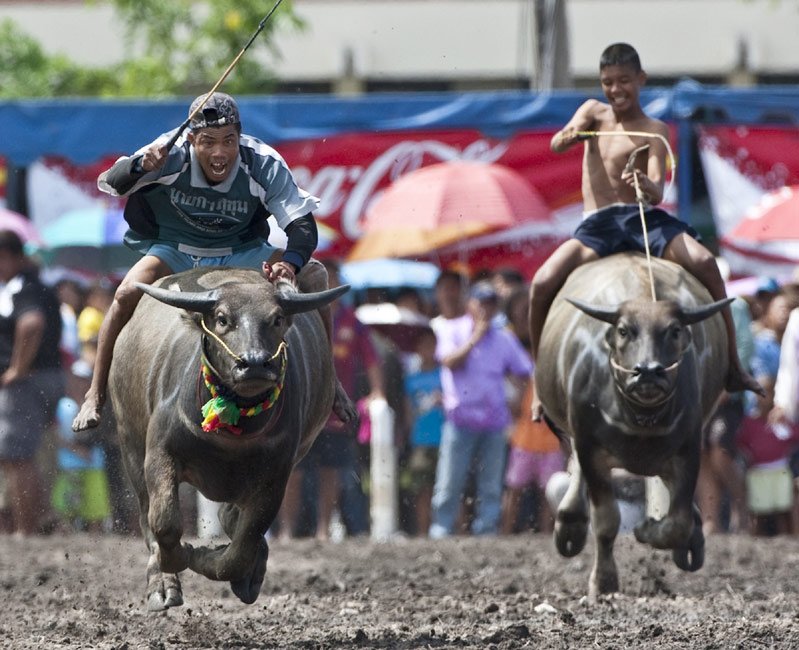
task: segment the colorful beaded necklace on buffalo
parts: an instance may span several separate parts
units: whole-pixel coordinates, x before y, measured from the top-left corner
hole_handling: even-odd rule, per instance
[[[278,380],[276,384],[267,394],[264,400],[259,403],[249,407],[241,407],[232,399],[221,394],[215,377],[203,353],[202,359],[201,372],[206,387],[211,395],[211,399],[202,406],[202,414],[204,418],[201,426],[204,431],[210,432],[223,428],[236,435],[240,435],[242,431],[241,427],[236,426],[241,417],[253,417],[273,407],[279,399],[284,383],[287,364],[287,343],[283,340],[270,361],[282,354],[282,359]],[[221,343],[225,350],[235,358],[239,359],[216,335],[208,330],[205,323],[201,320],[203,330]]]

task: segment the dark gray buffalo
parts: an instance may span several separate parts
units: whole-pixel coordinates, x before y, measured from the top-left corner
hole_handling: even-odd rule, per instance
[[[670,493],[668,513],[660,520],[648,518],[633,531],[638,540],[659,549],[673,549],[674,562],[683,570],[698,570],[704,561],[704,541],[699,514],[693,502],[699,465],[702,426],[712,412],[725,383],[727,372],[726,334],[721,315],[714,315],[730,301],[711,302],[709,294],[695,278],[673,263],[652,259],[657,301],[652,300],[646,258],[637,254],[621,254],[586,264],[573,272],[553,303],[541,338],[535,380],[546,413],[558,428],[570,436],[572,444],[571,481],[557,513],[554,537],[557,549],[564,557],[578,554],[586,543],[589,511],[595,539],[595,559],[589,585],[590,596],[618,590],[618,576],[612,549],[621,521],[611,485],[611,469],[619,467],[640,475],[661,477]]]
[[[328,340],[317,309],[346,292],[347,286],[313,294],[297,293],[288,282],[270,283],[254,270],[206,267],[166,277],[152,287],[140,285],[146,294],[117,341],[110,379],[110,393],[127,470],[139,499],[141,526],[150,555],[147,571],[147,598],[150,611],[183,604],[183,597],[177,573],[188,568],[211,579],[229,581],[235,594],[248,605],[257,599],[266,569],[268,550],[264,535],[279,510],[291,469],[312,442],[330,414],[334,396],[334,373]],[[214,548],[195,547],[183,542],[178,490],[180,482],[190,483],[209,499],[222,503],[218,517],[231,543]],[[218,398],[204,416],[202,408],[215,394]]]

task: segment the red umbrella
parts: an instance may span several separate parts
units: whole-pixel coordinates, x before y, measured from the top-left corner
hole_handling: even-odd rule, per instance
[[[502,165],[460,160],[436,164],[421,168],[399,178],[369,207],[363,227],[364,233],[350,253],[349,260],[425,255],[441,247],[477,235],[509,227],[526,221],[547,219],[551,211],[533,187],[517,172]]]
[[[40,235],[30,219],[18,213],[5,208],[0,207],[0,230],[9,230],[14,232],[22,239],[23,243],[29,243],[40,245],[41,241]]]
[[[740,239],[758,242],[799,239],[799,186],[788,186],[766,195],[745,217],[727,237],[731,239]]]

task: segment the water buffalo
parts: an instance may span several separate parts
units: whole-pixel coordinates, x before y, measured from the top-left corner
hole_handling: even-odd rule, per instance
[[[611,469],[619,467],[640,475],[661,477],[670,493],[668,513],[660,520],[648,518],[633,530],[637,539],[660,549],[673,549],[674,562],[684,570],[698,570],[704,561],[704,541],[699,514],[693,501],[699,465],[702,426],[712,412],[724,386],[728,364],[725,329],[721,315],[713,316],[731,300],[713,302],[703,286],[679,266],[656,258],[652,262],[657,301],[652,301],[646,257],[632,253],[611,256],[579,267],[570,276],[553,303],[542,334],[535,377],[536,387],[549,420],[572,440],[571,481],[557,512],[554,536],[557,549],[563,556],[574,556],[584,548],[588,527],[588,500],[596,548],[594,564],[589,583],[589,596],[618,591],[618,576],[612,549],[619,527],[619,513],[611,485]]]
[[[153,286],[139,285],[146,294],[116,344],[110,378],[110,393],[127,471],[138,496],[141,528],[150,553],[147,571],[147,598],[149,610],[161,610],[184,602],[177,573],[189,568],[211,579],[230,581],[234,593],[246,604],[256,601],[265,574],[268,549],[264,536],[279,509],[291,468],[303,456],[330,414],[334,396],[334,372],[329,344],[317,308],[330,303],[349,288],[345,286],[317,293],[301,294],[288,282],[271,283],[255,270],[216,268],[196,269],[166,277]],[[182,530],[178,496],[178,484],[187,481],[212,501],[223,502],[218,517],[231,543],[214,548],[196,547],[181,541]]]

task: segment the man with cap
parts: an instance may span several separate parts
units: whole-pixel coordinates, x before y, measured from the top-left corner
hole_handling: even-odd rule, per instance
[[[531,359],[514,334],[492,322],[499,311],[499,297],[490,281],[480,281],[472,286],[465,314],[436,320],[434,328],[437,339],[436,357],[441,364],[441,380],[445,421],[442,431],[432,502],[432,521],[429,533],[432,539],[453,535],[470,468],[475,467],[476,500],[474,520],[471,527],[473,534],[496,534],[499,525],[506,450],[506,432],[512,421],[506,398],[505,381],[510,378],[521,394],[533,370]]]
[[[98,426],[105,397],[114,344],[143,294],[134,283],[151,284],[163,276],[200,266],[233,266],[263,269],[270,280],[294,278],[302,291],[320,291],[328,287],[324,267],[311,257],[319,241],[313,213],[320,200],[299,188],[289,168],[278,152],[258,139],[242,133],[238,107],[232,96],[217,92],[206,99],[205,95],[196,98],[190,108],[191,119],[187,133],[181,136],[169,151],[165,146],[176,131],[166,133],[131,156],[124,156],[98,178],[98,188],[109,195],[126,197],[125,217],[130,227],[125,236],[125,244],[144,255],[130,270],[117,290],[99,334],[95,373],[83,404],[72,425],[76,431]],[[334,410],[344,422],[356,417],[354,407],[338,382]],[[286,250],[277,249],[268,244],[270,214],[287,236]],[[320,310],[329,335],[332,329],[332,318],[328,307]]]

